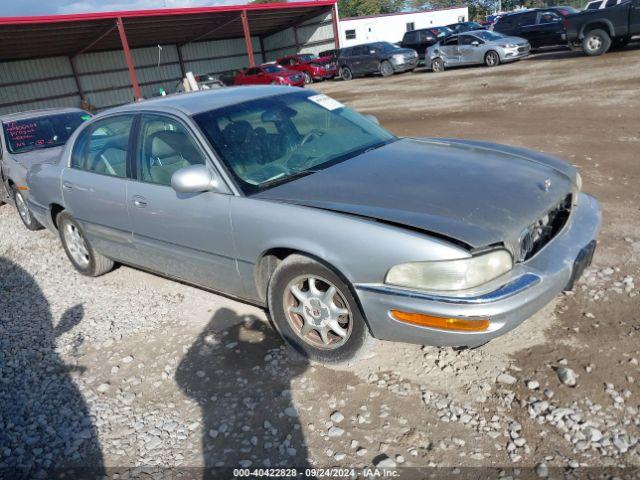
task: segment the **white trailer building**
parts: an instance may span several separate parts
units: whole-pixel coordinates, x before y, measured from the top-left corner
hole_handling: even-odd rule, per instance
[[[450,24],[459,22],[468,21],[468,7],[454,7],[440,10],[431,10],[416,12],[405,12],[368,16],[345,18],[340,18],[339,22],[340,38],[340,46],[345,47],[375,41],[388,41],[394,43],[401,41],[405,32],[416,29]]]

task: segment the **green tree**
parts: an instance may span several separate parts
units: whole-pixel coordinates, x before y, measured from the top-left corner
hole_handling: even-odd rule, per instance
[[[391,13],[402,11],[405,6],[405,0],[339,0],[338,5],[341,18],[368,15],[373,15]]]

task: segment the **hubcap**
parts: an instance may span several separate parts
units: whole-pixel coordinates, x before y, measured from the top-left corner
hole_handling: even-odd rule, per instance
[[[89,265],[90,259],[88,249],[85,241],[81,233],[77,227],[71,223],[67,223],[64,228],[63,232],[68,250],[73,259],[81,268],[85,268]]]
[[[496,62],[496,58],[495,54],[489,54],[487,57],[488,64],[490,65],[494,65]]]
[[[25,223],[29,224],[31,220],[30,217],[30,212],[21,194],[17,192],[15,196],[16,207],[20,216]]]
[[[335,349],[343,345],[350,337],[353,326],[352,314],[348,304],[343,295],[332,283],[320,277],[305,275],[296,278],[289,283],[284,293],[284,309],[288,322],[299,337],[307,343],[315,347],[323,349]]]
[[[597,50],[601,47],[602,43],[602,39],[598,36],[592,36],[588,41],[588,46],[590,50]]]

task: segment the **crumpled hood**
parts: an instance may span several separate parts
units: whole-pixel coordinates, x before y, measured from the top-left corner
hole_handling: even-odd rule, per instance
[[[574,187],[575,169],[563,161],[539,153],[518,148],[479,142],[443,139],[415,139],[405,138],[310,175],[256,194],[255,198],[291,203],[367,217],[435,233],[464,243],[473,249],[501,243],[510,246],[517,245],[517,240],[524,229],[535,222],[562,201]]]
[[[28,169],[35,165],[42,164],[55,164],[59,159],[65,146],[57,146],[59,147],[44,148],[18,154],[13,154],[13,158],[21,165]]]

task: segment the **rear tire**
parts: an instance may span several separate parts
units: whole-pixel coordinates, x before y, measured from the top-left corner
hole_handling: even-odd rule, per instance
[[[341,67],[340,71],[340,75],[343,80],[348,81],[352,80],[353,79],[353,75],[351,69],[348,67]]]
[[[313,361],[332,364],[348,362],[364,354],[366,347],[372,343],[369,331],[356,299],[347,284],[332,270],[311,258],[301,255],[291,255],[279,264],[270,279],[267,296],[270,317],[276,329],[288,345],[301,355]]]
[[[443,72],[445,69],[444,61],[440,58],[435,58],[431,63],[431,70],[435,73]]]
[[[500,58],[499,54],[495,51],[490,51],[485,54],[484,62],[487,67],[494,67],[499,65],[500,63]]]
[[[607,52],[611,46],[611,39],[608,33],[601,29],[595,29],[588,32],[583,39],[582,46],[584,53],[589,56],[596,56],[601,55]]]
[[[57,217],[57,223],[61,241],[67,255],[72,264],[77,271],[83,275],[92,277],[96,277],[104,274],[112,270],[114,266],[114,262],[96,251],[88,241],[82,229],[72,216],[66,212],[61,212]]]
[[[390,62],[386,61],[381,62],[380,67],[380,72],[383,77],[388,77],[393,75],[394,71],[393,67]]]
[[[13,190],[13,194],[14,200],[16,207],[17,212],[23,224],[28,230],[32,231],[36,231],[41,230],[44,228],[33,216],[28,207],[25,199],[20,190],[19,190],[14,187]]]

